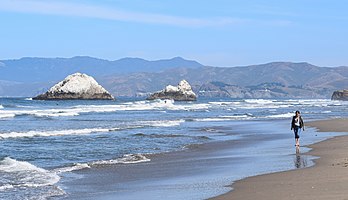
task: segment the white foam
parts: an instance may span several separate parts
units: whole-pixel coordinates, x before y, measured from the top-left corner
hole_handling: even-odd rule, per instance
[[[0,119],[3,118],[11,118],[15,117],[15,114],[9,113],[1,113],[0,111]]]
[[[0,109],[4,109],[4,108],[0,103]]]
[[[322,111],[321,113],[325,114],[326,113],[331,113],[333,111]]]
[[[156,127],[166,127],[179,126],[186,121],[184,120],[180,119],[182,120],[168,120],[152,121],[144,121],[140,122],[142,125]]]
[[[77,116],[84,113],[90,113],[97,112],[95,113],[110,112],[133,111],[142,111],[153,110],[161,112],[165,112],[168,110],[181,110],[185,111],[200,110],[204,110],[209,111],[210,108],[223,108],[228,110],[245,109],[273,109],[293,107],[301,106],[308,107],[324,107],[348,105],[348,103],[336,101],[332,101],[328,99],[311,99],[307,100],[303,99],[299,100],[276,100],[254,99],[246,99],[248,100],[234,101],[230,101],[202,103],[176,103],[172,100],[139,101],[107,105],[83,105],[50,109],[42,109],[26,108],[15,110],[10,110],[0,109],[0,118],[10,118],[22,115],[32,115],[38,117],[66,117]]]
[[[120,158],[109,160],[105,160],[92,162],[90,165],[102,165],[119,164],[132,164],[146,162],[152,161],[150,159],[145,156],[141,154],[127,154]]]
[[[210,102],[208,103],[212,106],[225,107],[228,109],[271,109],[284,108],[301,106],[308,107],[324,107],[337,106],[348,105],[348,102],[334,101],[333,101],[329,99],[293,99],[285,100],[263,99],[245,99],[247,100],[238,101],[234,101],[214,102]]]
[[[78,116],[79,114],[80,113],[73,110],[42,110],[44,111],[39,111],[35,113],[32,114],[38,117],[55,117]]]
[[[10,184],[5,184],[0,186],[0,191],[4,191],[5,190],[14,188],[14,186]]]
[[[20,105],[16,105],[17,108],[34,108],[34,106]]]
[[[57,174],[69,172],[83,169],[90,168],[90,166],[86,163],[79,163],[75,164],[73,166],[65,167],[64,167],[52,170],[52,172],[57,173]]]
[[[0,117],[3,116],[12,117],[24,115],[31,115],[39,117],[51,117],[70,116],[74,116],[79,115],[79,112],[73,109],[38,109],[36,110],[4,110],[0,111]]]
[[[252,117],[252,114],[247,114],[243,115],[239,115],[225,116],[221,116],[222,118],[233,119],[239,119],[248,118]]]
[[[9,157],[5,157],[4,159],[0,161],[0,171],[5,174],[2,178],[3,185],[0,186],[2,190],[9,189],[16,187],[39,187],[53,185],[57,183],[61,179],[58,175],[49,171],[38,167],[27,162],[22,161],[18,161]]]
[[[132,164],[146,162],[152,161],[150,159],[145,156],[141,154],[127,154],[123,156],[123,157],[115,159],[107,160],[94,161],[89,163],[78,163],[71,166],[59,168],[53,170],[50,172],[53,172],[57,174],[69,172],[79,170],[86,169],[90,168],[94,166],[103,165],[123,164]]]
[[[285,113],[283,114],[279,114],[266,116],[263,118],[281,119],[284,118],[290,118],[295,115],[293,114],[295,113]]]
[[[83,113],[90,113],[95,112],[99,113],[106,112],[129,111],[155,110],[161,111],[170,110],[193,110],[208,109],[210,104],[182,104],[174,105],[174,100],[158,100],[156,101],[144,101],[130,102],[121,104],[113,105],[82,105],[70,107],[49,109],[31,109],[9,110],[1,110],[0,115],[3,118],[7,117],[11,117],[23,115],[32,115],[38,117],[58,117],[77,116]]]
[[[172,106],[171,102],[167,104],[161,101],[157,101],[149,103],[145,101],[139,101],[135,102],[130,102],[122,104],[116,105],[90,105],[76,106],[71,109],[75,110],[80,113],[83,112],[107,112],[126,111],[131,111],[150,110],[154,110],[163,108],[167,108]]]
[[[247,99],[243,101],[246,101],[244,102],[255,104],[271,104],[275,102],[275,100],[271,100],[259,99]]]
[[[105,128],[96,128],[74,129],[56,130],[40,131],[36,131],[36,130],[24,132],[6,132],[0,133],[0,139],[16,138],[33,137],[49,137],[56,136],[79,135],[85,135],[93,133],[106,132],[117,131],[127,129],[131,129],[142,128],[146,126],[157,127],[166,127],[179,126],[186,121],[182,119],[179,120],[169,120],[147,121],[141,121],[135,122],[138,124],[134,124],[123,127]]]
[[[223,118],[202,118],[200,119],[194,119],[194,121],[201,122],[206,122],[221,121],[228,121],[231,119]]]
[[[159,111],[166,110],[194,110],[205,109],[209,108],[209,104],[180,104],[176,105],[173,100],[158,100],[154,101],[144,101],[130,102],[117,105],[95,105],[77,106],[73,107],[76,108],[81,109],[81,112],[106,112],[127,111],[131,111],[152,110],[161,110]]]
[[[194,119],[194,121],[202,122],[215,121],[224,121],[237,120],[241,120],[258,119],[277,119],[290,118],[295,114],[291,113],[282,113],[284,114],[279,114],[264,116],[254,116],[251,114],[240,115],[224,116],[214,117],[208,118]]]
[[[87,129],[69,129],[65,130],[47,131],[36,131],[20,132],[16,132],[0,133],[0,138],[5,139],[10,138],[14,138],[33,137],[37,136],[44,137],[56,136],[75,135],[80,135],[93,133],[100,132],[108,132],[115,129],[96,128],[93,128],[89,129],[85,128]]]
[[[275,100],[254,99],[247,99],[242,101],[237,101],[225,102],[227,101],[221,102],[209,102],[209,104],[213,106],[224,107],[229,110],[234,109],[258,109],[267,108],[272,109],[289,107],[292,106],[291,104],[282,102]]]
[[[202,122],[215,121],[224,121],[239,120],[243,120],[255,118],[250,114],[246,114],[244,115],[234,115],[230,116],[226,115],[215,117],[208,118],[194,119],[194,121]]]

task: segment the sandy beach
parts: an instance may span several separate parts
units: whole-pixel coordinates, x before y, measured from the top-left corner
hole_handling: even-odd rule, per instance
[[[288,127],[288,121],[281,120],[273,121],[251,121],[233,122],[234,126],[230,127],[220,126],[211,127],[220,133],[232,135],[239,133],[245,136],[235,140],[219,141],[213,141],[205,144],[193,145],[180,151],[176,151],[150,155],[146,155],[152,162],[147,162],[131,164],[121,164],[98,166],[76,171],[72,173],[63,174],[72,178],[66,177],[61,181],[59,186],[68,194],[64,197],[56,198],[59,199],[94,199],[100,199],[104,200],[109,199],[183,199],[205,199],[223,194],[231,189],[225,186],[251,174],[264,174],[270,171],[282,171],[294,168],[293,157],[294,159],[293,150],[286,147],[293,141],[292,134],[289,134]],[[308,130],[308,134],[311,141],[318,140],[317,133],[312,130]],[[275,155],[273,151],[269,151],[269,148],[279,152]],[[274,124],[270,130],[270,123]]]
[[[213,199],[217,200],[224,200],[231,199],[236,200],[241,199],[246,200],[250,199],[254,200],[271,199],[283,200],[290,199],[312,200],[325,199],[348,199],[348,140],[348,136],[340,136],[309,146],[313,150],[306,154],[321,157],[315,161],[315,166],[298,170],[294,170],[257,176],[244,179],[236,182],[232,185],[233,189],[232,191]],[[348,132],[348,119],[334,119],[332,120],[326,120],[307,123],[306,126],[316,127],[319,131],[326,132]],[[297,155],[301,159],[301,148]]]
[[[288,120],[266,121],[234,122],[234,127],[214,126],[214,130],[230,135],[237,133],[247,137],[241,137],[236,140],[216,141],[198,145],[193,145],[180,151],[176,151],[157,154],[147,155],[151,162],[146,162],[130,164],[121,164],[97,166],[64,174],[64,178],[59,185],[66,193],[65,197],[60,197],[56,199],[98,199],[102,200],[113,199],[177,199],[204,199],[216,197],[222,199],[307,199],[318,199],[314,194],[323,198],[338,199],[330,194],[345,196],[345,184],[348,167],[348,157],[344,154],[348,149],[344,146],[348,141],[348,137],[339,137],[327,140],[340,134],[335,133],[318,133],[315,128],[308,127],[308,125],[319,127],[335,127],[335,131],[345,131],[345,121],[339,120],[307,123],[307,130],[302,134],[302,146],[297,154],[293,145],[293,136],[290,131]],[[317,161],[315,167],[305,168],[304,167],[313,165],[313,156],[320,157]],[[314,150],[309,152],[309,148],[304,145],[314,144]],[[260,175],[280,171],[287,171],[282,173],[275,173],[268,175]],[[230,193],[231,187],[236,188]],[[296,168],[303,168],[300,170],[292,170]],[[251,176],[255,177],[243,179]],[[325,142],[317,143],[324,140]]]

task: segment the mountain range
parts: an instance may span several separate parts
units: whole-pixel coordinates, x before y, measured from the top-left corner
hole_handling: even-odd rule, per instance
[[[171,59],[166,59],[154,61],[149,61],[139,58],[123,58],[118,60],[112,61],[85,56],[78,56],[70,58],[36,58],[28,57],[12,60],[0,60],[0,80],[24,82],[35,82],[56,81],[64,78],[68,75],[77,72],[82,72],[94,76],[101,76],[109,74],[125,74],[135,72],[156,72],[170,68],[181,67],[185,67],[194,68],[201,67],[204,66],[195,61],[186,60],[180,57],[176,57]]]
[[[128,58],[112,61],[83,56],[69,58],[25,58],[14,60],[0,60],[0,96],[34,96],[45,91],[50,87],[70,74],[77,72],[85,73],[92,76],[116,97],[123,96],[145,96],[152,92],[160,90],[169,84],[176,85],[180,80],[185,79],[191,84],[195,92],[201,97],[238,98],[330,98],[333,91],[348,88],[348,67],[319,67],[308,63],[278,62],[256,65],[237,67],[215,67],[205,66],[196,61],[188,60],[179,57],[154,61],[149,61],[138,58]]]

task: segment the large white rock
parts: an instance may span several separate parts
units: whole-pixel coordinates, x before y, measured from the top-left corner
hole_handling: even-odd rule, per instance
[[[51,88],[45,93],[33,98],[33,99],[42,100],[67,99],[101,99],[112,100],[115,98],[111,94],[96,82],[94,78],[85,74],[79,73],[75,73],[67,77],[62,81],[58,83]]]
[[[152,94],[147,98],[148,100],[161,99],[172,99],[178,101],[195,101],[197,98],[196,94],[192,91],[192,89],[190,85],[186,80],[182,80],[178,85],[179,86],[174,86],[170,85],[166,86],[165,89],[162,90]]]
[[[170,85],[169,85],[167,86],[166,86],[164,91],[168,93],[173,92],[179,92],[180,91],[178,87]]]
[[[192,89],[190,85],[186,80],[181,80],[183,81],[180,81],[178,85],[178,89],[181,91],[192,91]]]

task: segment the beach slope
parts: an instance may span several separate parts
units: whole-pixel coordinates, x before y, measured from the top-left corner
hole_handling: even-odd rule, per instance
[[[264,200],[280,200],[292,200],[296,199],[307,200],[348,199],[348,136],[340,136],[309,146],[314,149],[308,154],[321,157],[315,161],[315,166],[308,168],[264,175],[247,178],[232,184],[233,190],[226,194],[219,196],[213,199],[220,200],[224,200],[231,199],[236,200],[240,199],[247,200]],[[332,132],[348,132],[348,119],[334,119],[307,123],[308,126],[316,127],[319,131]]]

